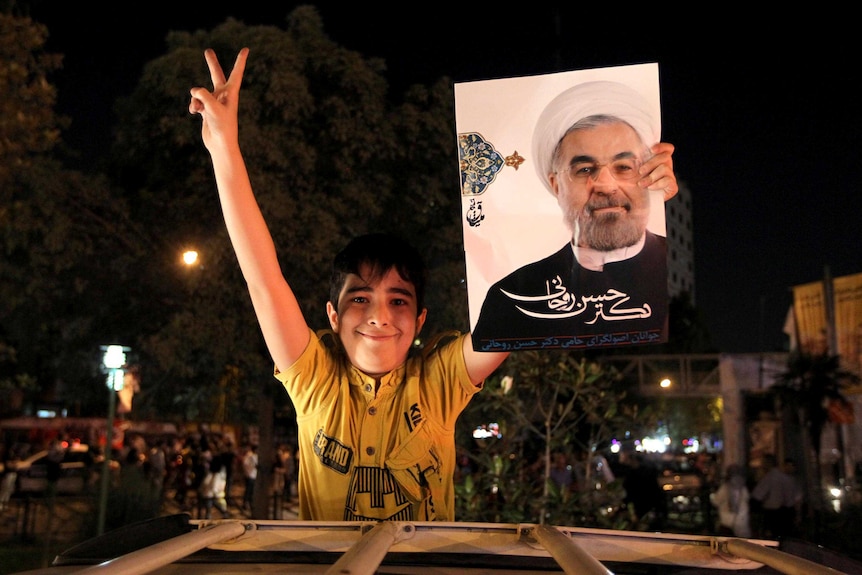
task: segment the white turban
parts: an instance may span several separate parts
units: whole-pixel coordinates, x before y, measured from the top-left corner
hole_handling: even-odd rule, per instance
[[[548,174],[553,171],[553,156],[557,145],[573,124],[586,117],[599,114],[617,117],[630,125],[638,134],[645,145],[649,147],[660,141],[660,119],[654,115],[652,107],[639,92],[624,84],[610,81],[594,81],[579,84],[561,93],[550,102],[539,117],[533,135],[532,150],[536,172],[540,179],[548,190],[552,191]]]

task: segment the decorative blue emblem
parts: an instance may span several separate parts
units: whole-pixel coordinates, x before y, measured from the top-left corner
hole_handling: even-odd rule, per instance
[[[465,196],[482,194],[495,178],[506,163],[505,158],[497,152],[491,143],[486,141],[479,133],[466,133],[458,135],[459,160],[461,177],[461,193]]]

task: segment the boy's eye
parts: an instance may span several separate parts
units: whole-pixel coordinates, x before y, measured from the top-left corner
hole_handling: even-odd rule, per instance
[[[367,303],[368,299],[366,297],[362,296],[356,296],[351,299],[355,303]]]
[[[392,300],[393,305],[401,306],[402,305],[407,305],[407,301],[403,299],[399,298],[395,298],[397,299]]]

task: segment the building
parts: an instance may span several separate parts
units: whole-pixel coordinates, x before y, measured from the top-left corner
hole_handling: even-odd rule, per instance
[[[687,290],[690,295],[691,303],[695,304],[695,284],[694,261],[692,193],[688,187],[683,181],[679,181],[679,191],[676,196],[666,202],[665,206],[668,256],[668,281],[669,293],[672,298]]]

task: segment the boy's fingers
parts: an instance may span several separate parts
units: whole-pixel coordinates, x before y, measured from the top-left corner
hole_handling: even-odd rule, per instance
[[[215,89],[224,84],[226,80],[222,69],[215,53],[212,49],[206,49],[204,53],[207,64],[210,72],[211,80]]]
[[[242,48],[236,58],[236,59],[230,75],[229,82],[234,83],[234,81],[237,85],[241,84],[242,78],[243,77],[249,50],[248,48]]]

